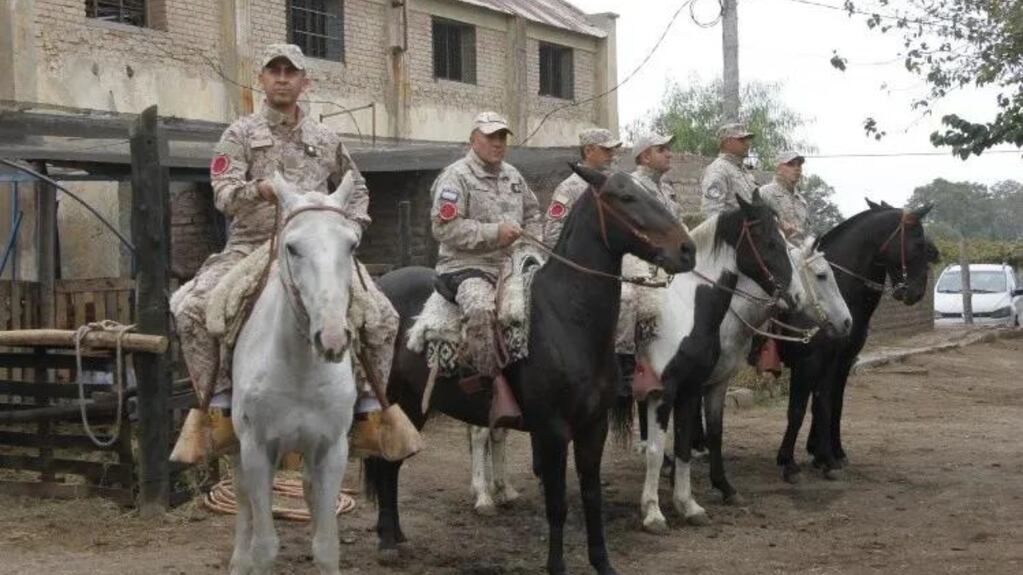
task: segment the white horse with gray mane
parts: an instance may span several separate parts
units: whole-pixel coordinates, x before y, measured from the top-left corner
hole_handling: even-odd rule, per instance
[[[240,454],[232,459],[238,507],[231,574],[270,574],[279,546],[272,515],[272,481],[281,456],[293,451],[302,452],[304,465],[303,489],[312,517],[313,536],[312,555],[320,574],[339,574],[339,544],[336,505],[347,460],[348,446],[346,437],[352,422],[356,391],[350,348],[352,342],[347,323],[354,250],[360,238],[353,223],[345,217],[342,208],[351,189],[350,180],[329,196],[313,192],[301,194],[278,175],[274,181],[281,217],[278,224],[275,263],[234,348],[232,419],[240,444]]]
[[[725,503],[742,504],[742,498],[726,480],[721,453],[724,404],[729,381],[745,363],[753,335],[774,314],[774,298],[763,289],[764,251],[743,263],[742,249],[764,250],[761,244],[721,241],[722,215],[708,220],[691,232],[698,246],[696,274],[677,275],[662,297],[658,334],[646,350],[650,368],[675,392],[647,400],[648,443],[646,450],[647,472],[640,502],[644,529],[657,533],[667,528],[660,507],[658,489],[664,457],[668,421],[674,411],[675,427],[674,506],[689,524],[706,524],[707,512],[695,501],[691,486],[690,449],[693,425],[698,421],[697,398],[702,394],[707,424],[707,442],[710,453],[712,485],[722,492]],[[832,271],[821,253],[814,249],[812,237],[800,246],[790,246],[788,252],[793,272],[786,299],[794,305],[794,312],[833,334],[847,334],[851,326],[851,315],[839,291]],[[808,341],[813,331],[803,330],[794,337]],[[770,218],[758,217],[761,226]],[[710,284],[704,278],[713,279],[717,285]]]

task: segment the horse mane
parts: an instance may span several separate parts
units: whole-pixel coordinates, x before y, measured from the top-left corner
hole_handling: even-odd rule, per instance
[[[823,249],[829,242],[834,240],[837,236],[842,234],[850,228],[858,224],[868,216],[872,215],[889,213],[893,211],[897,211],[901,213],[902,210],[895,208],[885,208],[881,209],[871,209],[865,210],[843,221],[819,237],[814,245],[814,249]]]

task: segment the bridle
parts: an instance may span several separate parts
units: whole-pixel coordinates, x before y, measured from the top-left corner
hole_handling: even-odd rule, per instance
[[[275,206],[275,219],[279,221],[271,238],[270,249],[270,256],[260,281],[260,287],[256,294],[257,298],[259,294],[265,286],[269,271],[273,263],[278,257],[278,238],[298,215],[309,212],[334,212],[347,220],[351,219],[350,213],[341,208],[328,205],[306,205],[293,210],[280,222],[280,207]],[[298,287],[294,280],[289,258],[283,256],[283,264],[280,268],[282,284],[285,288],[285,298],[288,302],[300,325],[300,331],[308,336],[310,317],[301,297]],[[358,266],[355,266],[361,282],[365,285],[365,281]]]
[[[587,189],[588,193],[592,194],[596,203],[601,237],[605,247],[610,250],[610,245],[607,233],[607,219],[612,219],[633,236],[648,246],[655,249],[664,248],[667,244],[667,240],[653,239],[647,234],[633,225],[619,210],[604,199],[603,195],[610,178],[598,189],[592,185]],[[670,282],[640,277],[631,277],[613,274],[589,268],[556,253],[540,239],[524,232],[519,236],[534,244],[549,257],[577,271],[588,274],[644,287],[665,287]]]
[[[916,225],[917,221],[911,212],[903,211],[898,225],[882,244],[878,250],[877,254],[882,254],[886,252],[892,240],[898,235],[900,240],[900,253],[901,277],[899,283],[893,283],[891,289],[892,293],[908,288],[908,264],[906,250],[906,230],[908,226]],[[867,278],[841,265],[828,261],[832,267],[862,282],[867,288],[882,294],[887,291],[885,284]]]

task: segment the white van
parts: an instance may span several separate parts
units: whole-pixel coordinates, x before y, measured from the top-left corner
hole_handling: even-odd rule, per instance
[[[981,324],[1019,326],[1023,311],[1023,287],[1011,266],[999,264],[973,264],[969,265],[972,296],[972,307],[974,323]],[[944,270],[935,285],[934,302],[934,316],[936,325],[963,323],[963,300],[961,288],[961,271],[959,265],[951,265]]]

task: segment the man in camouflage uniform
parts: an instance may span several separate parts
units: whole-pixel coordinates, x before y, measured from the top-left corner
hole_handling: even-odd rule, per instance
[[[590,184],[573,172],[570,176],[558,185],[553,194],[551,202],[546,212],[543,236],[544,243],[551,247],[556,245],[568,213],[577,199],[589,189]],[[585,129],[579,135],[581,159],[581,165],[604,172],[610,168],[615,158],[616,152],[623,143],[608,130],[599,128]]]
[[[220,370],[220,363],[229,363],[231,358],[220,358],[220,342],[208,333],[206,327],[206,305],[209,294],[228,271],[257,248],[270,240],[275,228],[276,198],[271,179],[276,171],[301,191],[330,192],[350,170],[355,186],[345,208],[361,232],[369,225],[367,187],[345,146],[334,132],[312,118],[299,106],[299,98],[309,85],[304,56],[297,45],[275,44],[267,47],[259,80],[266,97],[260,112],[239,119],[229,126],[216,147],[211,166],[211,177],[216,207],[229,218],[229,237],[224,250],[209,257],[193,279],[181,287],[174,313],[184,358],[197,393],[200,407],[230,408],[228,364]],[[371,364],[364,367],[386,385],[389,376],[399,317],[386,297],[372,282],[353,281],[351,289],[368,290],[368,299],[373,302],[380,320],[376,325],[368,326],[359,339]],[[363,413],[380,410],[375,398],[366,392],[365,381],[362,385],[357,411]],[[354,427],[357,443],[360,425]]]
[[[701,212],[706,218],[731,209],[738,208],[737,195],[741,195],[746,200],[751,200],[752,192],[757,187],[753,176],[743,163],[748,154],[754,134],[748,131],[744,125],[737,123],[723,125],[718,131],[720,146],[720,154],[705,170],[701,182]]]
[[[471,361],[482,376],[496,376],[498,369],[494,347],[495,285],[502,266],[510,256],[510,252],[523,232],[538,238],[543,230],[537,199],[518,170],[504,161],[510,129],[505,118],[494,112],[485,112],[476,116],[470,138],[471,148],[465,157],[448,166],[437,178],[431,189],[433,203],[431,214],[433,236],[440,243],[437,267],[439,292],[461,308],[465,324],[464,333]]]
[[[659,199],[673,216],[682,224],[682,210],[674,189],[670,185],[663,181],[663,177],[671,168],[672,153],[671,146],[674,137],[661,135],[656,133],[650,133],[640,137],[633,148],[633,152],[637,167],[633,173],[634,178],[639,182],[642,187]]]
[[[802,175],[802,167],[806,159],[795,151],[783,151],[777,159],[776,175],[772,183],[760,188],[760,193],[763,201],[773,208],[778,217],[779,226],[789,241],[797,245],[801,244],[807,237],[808,203],[798,188]]]

